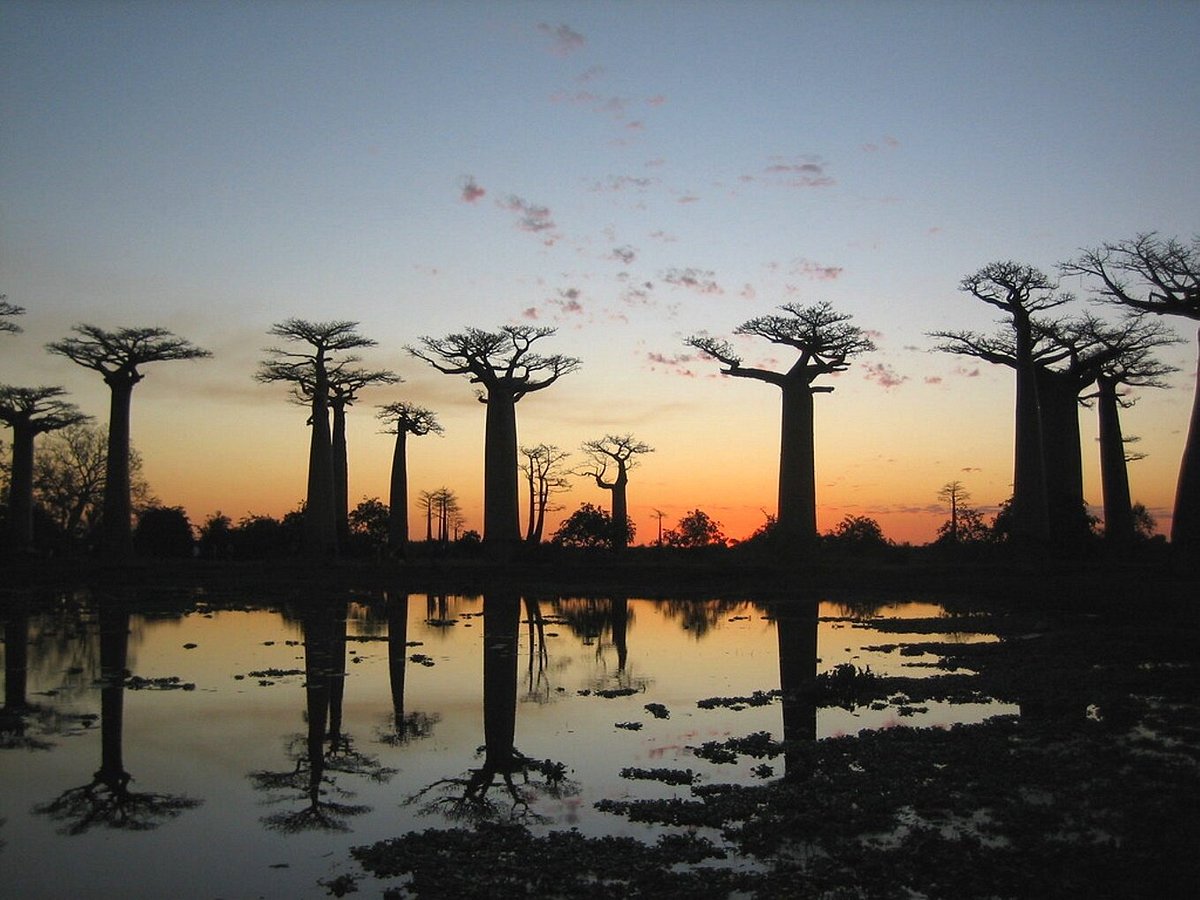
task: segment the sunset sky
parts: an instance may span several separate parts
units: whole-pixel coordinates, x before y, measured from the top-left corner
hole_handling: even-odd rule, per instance
[[[284,514],[303,498],[308,438],[304,411],[252,378],[272,323],[288,317],[355,320],[377,344],[367,362],[396,370],[406,382],[364,394],[350,420],[351,502],[386,494],[392,439],[380,433],[373,405],[406,399],[437,411],[446,433],[409,442],[412,491],[448,486],[462,497],[469,527],[481,528],[483,410],[465,379],[443,376],[403,351],[422,336],[518,322],[558,327],[543,349],[581,358],[581,370],[518,404],[520,441],[572,448],[602,434],[631,432],[656,449],[630,477],[630,507],[641,541],[654,537],[656,508],[673,521],[698,506],[743,538],[775,510],[780,397],[769,385],[725,377],[683,345],[697,331],[719,336],[783,303],[829,302],[869,332],[877,345],[817,399],[819,527],[826,531],[847,514],[875,516],[892,539],[927,542],[946,515],[935,497],[942,483],[961,479],[976,505],[990,510],[1012,492],[1012,373],[929,350],[931,329],[995,329],[998,312],[958,292],[958,281],[993,260],[1012,259],[1050,272],[1082,249],[1152,231],[1189,241],[1200,229],[1200,3],[1069,2],[745,3],[5,2],[0,11],[0,292],[25,309],[20,336],[0,335],[0,383],[65,386],[82,409],[105,421],[108,392],[98,376],[42,349],[77,323],[162,326],[214,352],[212,360],[151,364],[133,395],[133,438],[156,496],[201,521],[212,512]],[[1194,323],[1174,321],[1185,342],[1161,355],[1179,368],[1168,390],[1144,391],[1121,423],[1148,458],[1131,466],[1132,493],[1167,527],[1195,379]],[[1093,410],[1082,410],[1087,500],[1100,503]],[[737,342],[748,362],[790,364],[767,345]],[[607,494],[581,480],[563,503],[608,502]]]

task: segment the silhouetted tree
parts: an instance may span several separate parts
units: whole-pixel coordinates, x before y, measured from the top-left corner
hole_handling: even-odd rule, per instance
[[[854,515],[847,515],[837,524],[827,537],[832,544],[854,550],[888,547],[892,544],[885,536],[878,521],[868,516]]]
[[[356,401],[361,390],[372,385],[397,383],[401,378],[389,370],[368,370],[339,367],[330,373],[330,407],[332,415],[331,447],[333,470],[335,515],[339,545],[345,545],[350,539],[348,496],[348,455],[346,435],[346,409]]]
[[[0,295],[0,333],[20,333],[23,329],[14,322],[10,321],[12,317],[25,314],[25,308],[11,303],[7,300],[7,295]]]
[[[132,550],[130,474],[130,410],[133,387],[144,378],[138,367],[152,362],[208,358],[211,354],[164,329],[155,327],[124,327],[112,332],[86,323],[72,328],[77,335],[46,345],[49,352],[64,356],[82,366],[100,373],[111,392],[111,399],[105,484],[101,529],[102,548],[108,555],[126,555]]]
[[[214,513],[200,526],[198,543],[200,554],[203,558],[224,559],[232,555],[234,542],[233,531],[233,524],[231,518],[219,510]]]
[[[958,512],[960,504],[970,499],[970,495],[965,489],[961,481],[956,480],[945,483],[938,491],[938,499],[948,504],[950,508],[950,515],[948,536],[949,542],[958,543]]]
[[[773,344],[791,347],[800,355],[785,373],[742,365],[742,358],[734,352],[729,342],[705,336],[690,337],[686,343],[724,364],[723,374],[760,380],[779,387],[782,395],[781,442],[777,531],[787,547],[802,548],[815,545],[817,539],[813,394],[831,392],[833,387],[813,384],[820,376],[847,370],[849,358],[874,349],[874,345],[858,327],[849,324],[850,315],[836,313],[828,303],[805,307],[787,303],[779,308],[786,314],[752,318],[735,329],[734,334],[761,337]]]
[[[433,491],[422,491],[419,497],[419,504],[426,517],[426,541],[436,540],[444,545],[453,537],[457,538],[456,532],[463,524],[463,518],[458,498],[454,491],[444,486]],[[434,531],[434,522],[438,527]]]
[[[570,485],[566,477],[567,471],[564,464],[570,453],[550,444],[542,443],[532,447],[520,447],[519,452],[524,461],[520,465],[520,471],[525,475],[528,494],[528,514],[525,541],[535,545],[541,543],[544,530],[546,512],[562,508],[550,504],[550,495],[568,490]]]
[[[637,465],[637,456],[654,451],[648,444],[634,439],[631,434],[617,435],[608,434],[601,438],[584,442],[581,448],[588,458],[588,464],[579,470],[579,474],[592,478],[598,487],[610,491],[612,496],[611,518],[613,523],[612,546],[614,550],[624,550],[631,539],[624,524],[629,520],[627,501],[628,472]],[[609,482],[605,477],[611,467],[615,467],[615,473]]]
[[[584,503],[562,522],[551,537],[551,543],[569,547],[594,549],[611,546],[612,525],[609,513],[591,503]],[[631,539],[635,531],[635,527],[632,521],[627,521],[627,528]]]
[[[960,290],[1007,313],[1013,332],[1016,381],[1014,456],[1014,491],[1012,509],[1012,538],[1022,543],[1044,544],[1050,536],[1050,526],[1041,414],[1034,354],[1035,336],[1032,316],[1070,301],[1069,295],[1058,293],[1056,284],[1043,273],[1034,267],[1010,261],[1002,261],[989,264],[960,281]]]
[[[141,555],[166,558],[185,558],[191,556],[195,545],[192,529],[186,513],[181,507],[168,507],[156,506],[144,510],[139,514],[133,537],[135,550]]]
[[[697,548],[715,546],[725,547],[728,540],[721,530],[721,523],[711,518],[703,510],[695,509],[682,516],[675,528],[669,530],[663,534],[663,542],[668,546],[680,548]]]
[[[1115,548],[1129,548],[1136,536],[1127,467],[1126,439],[1122,435],[1119,410],[1135,403],[1122,389],[1129,387],[1166,387],[1165,376],[1178,370],[1158,361],[1151,353],[1156,347],[1177,342],[1177,338],[1158,323],[1144,321],[1139,314],[1126,319],[1122,327],[1108,329],[1102,336],[1112,351],[1107,357],[1096,380],[1096,395],[1104,511],[1104,533],[1106,543]]]
[[[100,517],[105,490],[109,441],[107,429],[86,424],[75,424],[49,435],[41,445],[35,461],[34,488],[35,505],[52,521],[59,535],[68,543],[79,540],[95,531]],[[131,447],[129,453],[129,469],[131,504],[134,513],[157,503],[142,473],[141,455]]]
[[[1105,244],[1098,248],[1083,252],[1080,257],[1061,266],[1063,274],[1087,276],[1098,280],[1101,297],[1137,310],[1162,315],[1175,315],[1200,321],[1200,239],[1193,239],[1190,246],[1174,239],[1165,240],[1152,233],[1146,233],[1129,240]],[[1200,547],[1200,385],[1198,381],[1194,397],[1187,439],[1180,468],[1171,533],[1172,545],[1194,563]]]
[[[9,479],[8,514],[9,550],[16,552],[29,551],[33,546],[34,446],[36,435],[64,429],[91,419],[73,404],[61,399],[66,391],[59,386],[28,388],[0,385],[0,420],[11,427],[13,434],[11,472]]]
[[[409,534],[408,514],[407,439],[408,435],[419,436],[431,433],[442,434],[444,430],[431,410],[402,401],[378,406],[378,418],[389,426],[387,433],[396,434],[390,475],[388,547],[393,555],[404,556]]]
[[[389,682],[392,701],[392,710],[383,729],[379,732],[379,741],[392,746],[406,743],[411,740],[429,736],[441,717],[419,712],[405,712],[405,686],[408,651],[407,631],[408,625],[409,595],[403,592],[393,594],[386,595],[386,611],[388,627],[387,645],[388,649]]]
[[[348,515],[348,520],[351,542],[362,549],[372,553],[380,551],[388,544],[390,509],[378,498],[364,498]]]
[[[356,356],[338,358],[337,354],[375,345],[375,341],[358,334],[358,322],[343,320],[320,322],[291,318],[273,325],[268,334],[308,347],[302,350],[267,348],[269,358],[261,362],[255,378],[262,383],[285,382],[293,385],[294,396],[306,398],[310,411],[311,434],[304,522],[304,542],[307,553],[332,554],[337,552],[338,520],[333,447],[329,418],[332,372],[358,361]]]
[[[542,356],[532,351],[536,342],[555,333],[555,329],[516,325],[489,332],[473,328],[441,338],[422,337],[420,348],[408,347],[409,352],[445,374],[468,376],[471,383],[480,385],[479,398],[486,406],[484,465],[484,545],[494,557],[504,559],[511,556],[520,540],[517,471],[517,434],[515,404],[527,394],[544,389],[578,368],[580,360],[562,355]]]

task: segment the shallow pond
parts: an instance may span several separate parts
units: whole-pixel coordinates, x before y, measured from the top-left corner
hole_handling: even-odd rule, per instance
[[[918,679],[947,673],[937,667],[946,647],[997,639],[958,616],[939,629],[940,607],[913,602],[857,613],[836,605],[563,598],[547,600],[498,593],[484,597],[354,594],[335,601],[283,603],[193,595],[134,602],[83,594],[23,605],[5,615],[5,709],[0,748],[0,862],[6,895],[16,897],[323,897],[320,883],[357,870],[348,849],[414,830],[486,820],[518,821],[536,830],[574,828],[584,834],[653,837],[655,830],[594,808],[598,800],[676,797],[680,778],[750,784],[783,774],[787,757],[722,761],[693,752],[706,743],[758,732],[792,740],[827,737],[902,724],[944,726],[1017,710],[984,696],[913,700],[904,694],[833,702],[797,687],[865,673]],[[377,896],[379,883],[360,887]]]

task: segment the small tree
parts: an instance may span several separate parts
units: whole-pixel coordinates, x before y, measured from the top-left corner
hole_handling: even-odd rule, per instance
[[[348,512],[348,524],[352,542],[363,550],[372,553],[382,551],[388,544],[390,516],[389,508],[378,498],[364,498],[357,506]]]
[[[201,556],[205,558],[218,559],[226,559],[232,555],[234,540],[232,519],[219,510],[207,518],[199,529],[198,547]]]
[[[110,555],[127,555],[132,549],[130,459],[130,412],[133,387],[144,378],[139,367],[152,362],[197,359],[211,357],[211,353],[159,327],[125,327],[110,331],[88,324],[73,326],[76,336],[45,345],[49,352],[64,356],[78,364],[101,374],[111,393],[105,485],[101,530],[102,549]]]
[[[667,546],[690,549],[714,546],[727,546],[727,539],[721,529],[721,523],[711,518],[703,510],[695,509],[684,515],[673,529],[669,529],[663,536],[663,541]]]
[[[186,558],[192,555],[195,544],[192,528],[186,513],[181,507],[168,507],[156,506],[145,509],[139,514],[133,536],[135,549],[141,555],[160,558]]]
[[[395,437],[390,477],[388,545],[393,555],[404,556],[409,534],[408,509],[407,452],[407,439],[409,435],[420,436],[431,433],[442,434],[444,430],[431,410],[402,401],[398,401],[390,404],[378,406],[377,417],[389,426],[385,433],[393,433]]]
[[[545,524],[545,516],[548,511],[555,511],[561,507],[551,505],[550,498],[553,494],[563,492],[570,489],[565,462],[571,454],[554,445],[542,443],[532,447],[520,447],[519,451],[523,461],[520,465],[520,471],[525,475],[528,494],[528,513],[525,541],[535,545],[541,543]]]
[[[939,489],[938,498],[950,506],[950,515],[948,535],[948,540],[953,543],[957,543],[959,539],[958,532],[958,516],[960,505],[970,498],[970,494],[965,489],[960,481],[955,480],[945,484]]]
[[[567,547],[597,549],[611,546],[612,536],[612,524],[610,515],[604,510],[592,504],[585,502],[561,523],[551,537],[551,543]],[[626,524],[632,536],[634,528],[631,522]]]
[[[612,493],[611,519],[614,524],[612,545],[614,550],[622,550],[627,547],[631,536],[621,524],[629,521],[627,498],[628,472],[638,464],[636,457],[654,451],[649,445],[635,439],[631,434],[617,435],[608,434],[601,438],[585,442],[581,448],[588,458],[588,463],[578,474],[593,478],[597,486]],[[616,470],[610,482],[605,477],[611,467]]]
[[[870,517],[865,516],[847,515],[837,524],[827,537],[832,544],[854,550],[885,547],[891,546],[891,542],[885,537],[878,521]]]

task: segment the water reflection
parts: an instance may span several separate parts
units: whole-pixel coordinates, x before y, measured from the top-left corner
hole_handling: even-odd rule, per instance
[[[348,818],[370,812],[371,806],[348,802],[356,793],[339,781],[339,775],[362,776],[377,782],[387,781],[396,771],[381,764],[377,758],[356,749],[352,738],[341,726],[344,700],[347,622],[346,603],[304,603],[299,612],[305,651],[305,704],[306,734],[294,736],[287,747],[294,766],[280,771],[256,771],[249,776],[255,788],[268,794],[267,804],[288,806],[260,819],[268,829],[290,834],[313,830],[343,832],[349,830]]]
[[[766,605],[767,612],[775,622],[778,646],[780,697],[785,768],[785,778],[803,778],[809,773],[802,770],[801,760],[809,758],[801,752],[803,745],[816,741],[818,701],[817,691],[819,603],[815,600],[798,598],[794,601]]]
[[[392,704],[391,714],[377,733],[377,738],[381,743],[392,746],[401,745],[413,740],[430,736],[439,717],[421,712],[407,713],[405,709],[405,685],[409,643],[408,638],[409,594],[402,592],[385,595],[389,681]]]
[[[201,800],[167,793],[132,791],[129,786],[133,778],[125,769],[123,752],[124,708],[130,623],[129,607],[117,601],[105,600],[99,604],[98,616],[100,652],[101,710],[101,764],[89,783],[65,790],[54,799],[35,807],[35,812],[62,823],[60,832],[72,835],[82,834],[94,827],[101,827],[145,831],[200,805]]]

